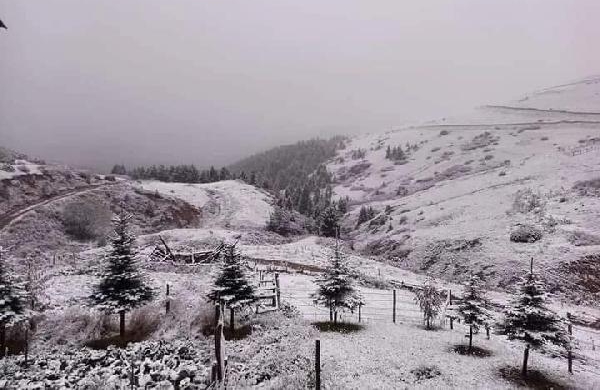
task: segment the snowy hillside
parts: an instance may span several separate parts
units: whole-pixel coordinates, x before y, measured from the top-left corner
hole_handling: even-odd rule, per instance
[[[253,228],[263,228],[272,210],[272,199],[269,194],[255,187],[237,180],[228,180],[213,183],[201,184],[168,183],[153,181],[140,183],[142,188],[149,191],[157,191],[162,194],[179,198],[201,209],[204,216],[205,227],[216,227],[235,228],[245,230]]]
[[[566,291],[579,281],[562,271],[586,254],[596,253],[600,247],[600,224],[597,217],[600,198],[583,194],[587,190],[574,187],[576,183],[600,177],[600,116],[558,111],[562,109],[584,109],[577,102],[592,102],[587,97],[600,94],[600,83],[592,79],[559,89],[549,111],[523,110],[494,106],[480,107],[469,117],[436,122],[432,124],[354,138],[327,167],[336,175],[335,194],[340,197],[348,196],[353,206],[344,223],[349,235],[360,249],[368,253],[383,254],[393,263],[419,272],[428,273],[454,280],[462,280],[470,271],[481,272],[498,286],[508,286],[532,256],[543,265],[547,280]],[[533,243],[510,242],[509,235],[520,225],[532,225],[543,233],[541,240]],[[385,158],[387,146],[401,146],[407,154],[406,160],[394,161]],[[359,211],[362,206],[375,208],[376,217],[356,228]],[[364,158],[353,159],[357,150],[364,150]],[[541,101],[535,93],[529,102]],[[589,237],[584,244],[577,237]],[[596,185],[584,182],[583,187]]]

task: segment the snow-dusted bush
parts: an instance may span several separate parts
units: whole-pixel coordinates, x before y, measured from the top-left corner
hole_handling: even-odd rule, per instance
[[[468,151],[480,148],[484,148],[492,144],[496,143],[500,138],[487,131],[476,136],[468,142],[462,145],[461,148],[464,151]]]
[[[77,239],[86,240],[95,239],[104,233],[110,221],[110,210],[106,207],[97,203],[81,201],[75,201],[66,205],[63,210],[62,216],[62,220],[66,233]]]
[[[512,207],[515,212],[519,212],[523,213],[534,212],[540,214],[544,211],[545,203],[540,193],[533,192],[533,190],[529,188],[525,188],[520,190],[516,192],[513,203]]]
[[[580,181],[576,182],[573,187],[580,195],[585,196],[600,196],[600,178],[593,178],[595,179]]]
[[[576,246],[585,246],[600,245],[600,236],[589,233],[580,230],[576,230],[571,232],[568,237],[568,241],[572,244]]]
[[[510,234],[510,241],[514,242],[523,243],[532,243],[538,241],[542,238],[543,234],[541,230],[534,226],[525,224],[521,224],[516,226]]]

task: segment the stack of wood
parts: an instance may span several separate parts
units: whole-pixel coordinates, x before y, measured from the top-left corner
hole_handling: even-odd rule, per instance
[[[226,247],[225,243],[221,243],[216,247],[214,249],[202,251],[178,252],[173,251],[161,236],[159,236],[161,243],[156,246],[150,256],[151,261],[158,262],[170,262],[176,264],[186,264],[190,265],[211,263],[217,260],[220,254]]]

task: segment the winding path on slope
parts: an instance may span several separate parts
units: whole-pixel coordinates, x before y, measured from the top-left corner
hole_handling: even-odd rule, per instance
[[[63,192],[35,203],[18,207],[0,216],[0,231],[9,226],[14,222],[29,212],[46,205],[69,197],[94,190],[105,186],[109,186],[119,184],[115,182],[116,183],[105,183],[92,185]]]

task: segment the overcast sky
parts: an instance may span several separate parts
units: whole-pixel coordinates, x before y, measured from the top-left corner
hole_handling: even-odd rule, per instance
[[[360,0],[160,0],[95,0],[0,0],[0,17],[9,28],[0,32],[0,144],[45,158],[83,166],[107,167],[118,161],[128,164],[192,162],[202,166],[225,164],[256,151],[310,137],[389,130],[410,121],[434,119],[462,112],[476,105],[508,101],[534,89],[600,73],[600,0]]]

